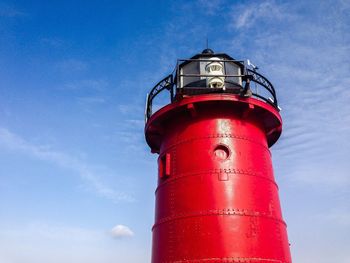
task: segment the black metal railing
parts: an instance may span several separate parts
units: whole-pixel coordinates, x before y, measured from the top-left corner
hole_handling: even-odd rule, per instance
[[[166,77],[157,83],[147,96],[146,102],[145,117],[146,122],[150,116],[151,116],[153,112],[152,111],[153,101],[156,96],[161,92],[168,89],[170,97],[170,101],[173,102],[174,100],[174,83],[173,78],[174,80],[173,74],[170,74],[170,75]]]
[[[231,60],[223,59],[219,60],[199,59],[186,59],[188,60],[180,59],[177,64],[175,75],[171,74],[160,81],[153,87],[147,96],[145,112],[145,118],[146,122],[153,114],[152,107],[154,98],[160,93],[166,90],[169,92],[170,102],[172,102],[184,95],[193,95],[213,93],[225,93],[236,94],[245,97],[253,97],[263,101],[273,106],[279,111],[280,109],[278,105],[275,89],[270,81],[262,75],[254,70],[248,68],[243,61]],[[242,74],[225,74],[217,76],[206,74],[185,74],[181,73],[180,67],[185,62],[189,63],[194,61],[199,62],[211,62],[230,63],[235,63],[241,70]],[[220,77],[225,79],[225,89],[221,88],[210,88],[205,85],[193,87],[189,86],[183,87],[179,86],[184,78],[193,77]],[[259,93],[257,88],[254,92],[251,87],[252,82],[257,86],[263,88],[264,92]],[[239,82],[226,81],[229,78],[236,78],[240,80]]]

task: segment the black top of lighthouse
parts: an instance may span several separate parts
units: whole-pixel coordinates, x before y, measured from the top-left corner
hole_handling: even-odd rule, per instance
[[[204,58],[208,58],[217,56],[222,57],[224,57],[229,60],[233,60],[235,59],[225,53],[215,53],[212,49],[208,48],[207,48],[202,51],[202,52],[197,54],[190,58],[193,59],[197,59],[201,57]]]
[[[249,61],[237,60],[233,58],[225,53],[215,53],[212,49],[206,48],[202,52],[195,55],[189,59],[178,59],[176,67],[172,74],[158,82],[148,95],[146,105],[146,120],[153,114],[152,107],[153,101],[160,92],[167,90],[170,94],[170,102],[180,101],[183,97],[194,96],[204,94],[222,93],[229,94],[246,98],[252,97],[269,104],[279,110],[275,89],[269,80],[255,70],[257,69]],[[255,83],[254,87],[263,87],[261,88],[251,89],[251,82]]]
[[[203,54],[214,54],[214,51],[212,49],[208,48],[207,48],[203,50],[202,53]]]

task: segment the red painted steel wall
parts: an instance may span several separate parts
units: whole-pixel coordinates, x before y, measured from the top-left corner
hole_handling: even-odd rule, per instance
[[[153,227],[153,240],[152,263],[189,262],[225,262],[290,263],[291,261],[285,223],[282,218],[277,185],[274,178],[269,147],[279,138],[281,131],[281,118],[277,111],[266,103],[253,99],[245,99],[232,95],[215,95],[211,94],[190,97],[169,105],[154,114],[146,125],[146,140],[154,152],[159,152],[159,177],[156,192],[156,204],[155,223]]]

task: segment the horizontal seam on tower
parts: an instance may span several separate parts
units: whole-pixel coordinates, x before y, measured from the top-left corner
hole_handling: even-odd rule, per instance
[[[259,263],[263,262],[280,263],[290,263],[290,262],[278,260],[279,259],[263,258],[256,258],[236,257],[223,257],[221,258],[206,258],[191,260],[186,260],[166,261],[162,261],[162,263],[189,263],[206,262],[210,262],[217,263],[221,262],[230,263],[253,263],[257,262]]]
[[[221,172],[230,174],[245,175],[257,177],[268,181],[274,185],[277,189],[278,190],[279,189],[277,184],[275,181],[263,176],[260,176],[253,172],[251,172],[241,169],[214,169],[205,171],[201,172],[189,173],[184,173],[177,175],[170,176],[169,178],[166,178],[164,182],[160,183],[155,191],[155,193],[157,193],[159,188],[167,184],[172,183],[180,179],[188,177],[201,175],[206,174],[220,173]]]
[[[216,209],[204,210],[194,213],[180,213],[175,216],[171,216],[165,217],[159,220],[153,225],[152,230],[160,225],[171,221],[180,220],[192,217],[214,216],[221,216],[219,215],[228,216],[241,216],[258,217],[262,217],[277,221],[284,225],[286,227],[287,227],[286,223],[281,219],[271,215],[269,212],[261,212],[252,210],[242,209],[237,209],[231,208],[233,209],[221,209],[223,210]]]
[[[213,138],[232,138],[249,141],[250,142],[258,145],[265,149],[269,154],[271,154],[269,148],[262,144],[256,141],[250,139],[250,138],[238,135],[228,134],[214,134],[216,135],[211,135],[200,137],[195,137],[189,138],[182,140],[170,145],[163,151],[167,151],[172,148],[176,146],[184,143],[193,141],[206,139]]]

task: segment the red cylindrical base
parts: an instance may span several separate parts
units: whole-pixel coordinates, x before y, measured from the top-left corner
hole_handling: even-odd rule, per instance
[[[154,152],[159,152],[159,179],[156,194],[156,214],[153,229],[153,240],[152,263],[199,262],[269,262],[290,263],[291,259],[285,224],[282,218],[277,185],[274,178],[269,147],[277,140],[281,132],[281,118],[273,107],[254,99],[244,99],[230,95],[204,95],[188,98],[176,103],[170,104],[153,115],[146,127],[146,138]]]

